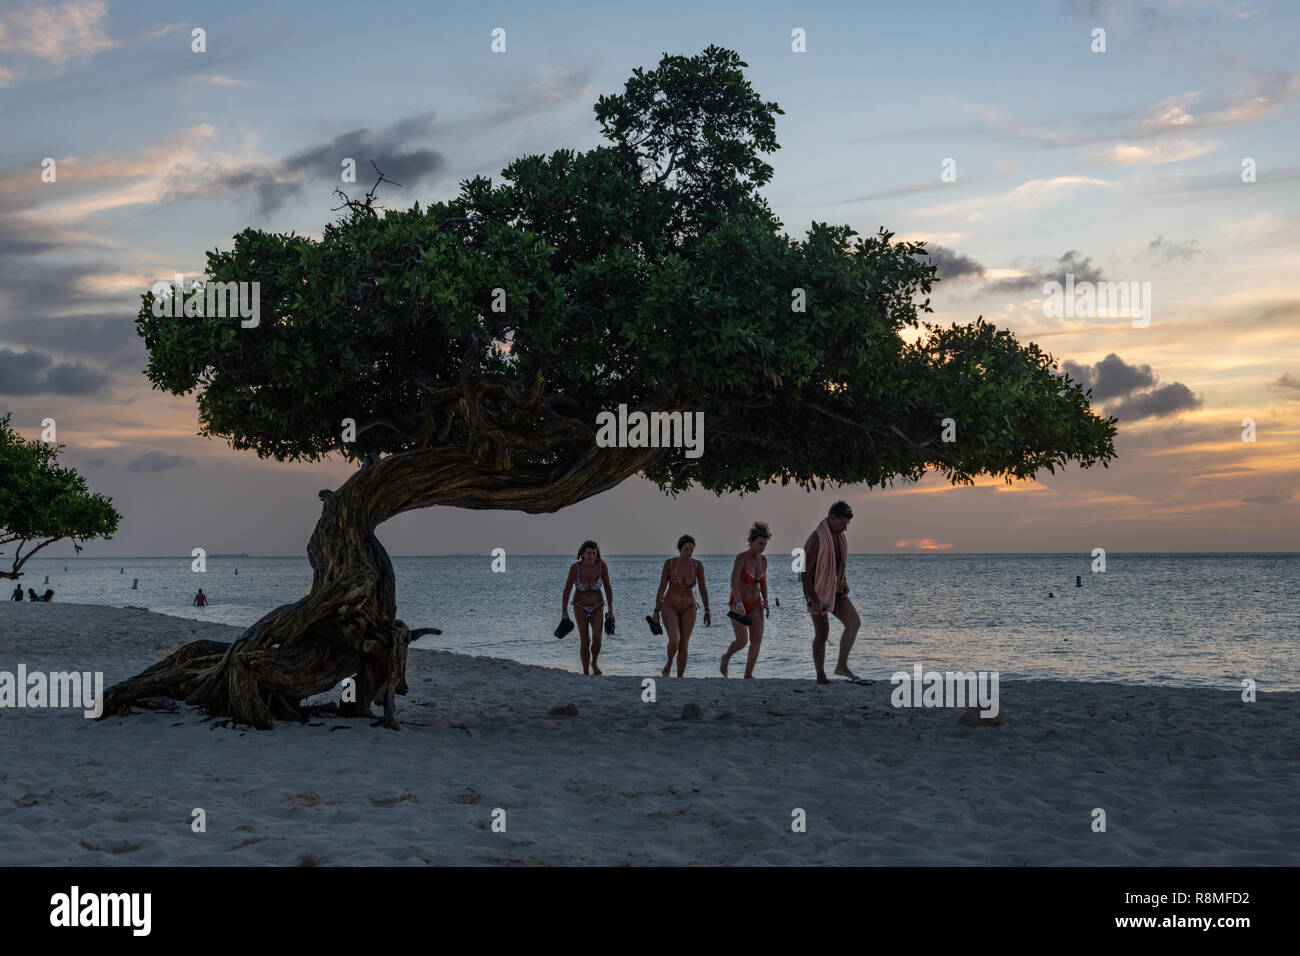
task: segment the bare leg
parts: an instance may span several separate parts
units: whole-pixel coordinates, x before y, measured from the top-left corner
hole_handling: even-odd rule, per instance
[[[592,634],[591,657],[592,674],[599,677],[602,673],[597,664],[597,659],[602,646],[603,628],[603,607],[596,609],[590,617]]]
[[[748,642],[748,629],[733,618],[728,618],[732,625],[735,632],[736,638],[724,653],[721,661],[720,670],[723,676],[727,676],[727,670],[730,657],[745,647]]]
[[[751,614],[753,622],[749,629],[750,641],[745,673],[745,678],[752,678],[755,665],[757,661],[764,632],[764,619],[761,607],[756,607]]]
[[[677,677],[683,677],[686,666],[689,640],[695,624],[697,611],[696,607],[692,606],[680,612],[680,640],[677,653]]]
[[[574,613],[580,637],[580,654],[584,675],[589,675],[591,659],[590,654],[590,628],[587,614],[575,606]]]
[[[812,648],[813,659],[817,675],[816,681],[821,684],[830,684],[829,678],[826,676],[824,668],[826,644],[829,633],[829,616],[825,614],[811,615],[814,628],[814,636]]]
[[[678,650],[680,639],[680,631],[679,612],[671,607],[664,607],[661,613],[664,627],[668,634],[667,651],[667,661],[661,675],[667,678],[670,674],[674,658]]]
[[[839,650],[839,657],[837,666],[834,671],[835,675],[853,679],[857,679],[848,666],[848,655],[854,645],[860,625],[860,619],[853,604],[845,594],[838,597],[832,613],[844,624],[844,630]]]

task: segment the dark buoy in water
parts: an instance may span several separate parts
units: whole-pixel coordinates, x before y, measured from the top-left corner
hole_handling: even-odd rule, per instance
[[[124,572],[124,568],[121,568],[120,570],[120,574],[123,574]]]
[[[47,585],[49,584],[49,579],[48,575],[46,575],[44,580],[44,584]]]
[[[133,582],[132,589],[138,589],[138,577],[137,579],[133,579]]]
[[[1050,591],[1048,597],[1050,598],[1054,598],[1054,593]]]
[[[775,598],[775,606],[779,607],[780,603],[779,598]]]
[[[238,575],[239,572],[237,566],[234,571],[234,575]]]
[[[1076,575],[1076,587],[1082,587],[1081,575]]]

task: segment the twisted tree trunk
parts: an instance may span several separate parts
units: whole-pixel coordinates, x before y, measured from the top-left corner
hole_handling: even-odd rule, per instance
[[[203,640],[185,645],[140,674],[110,688],[105,695],[104,716],[130,713],[141,700],[158,697],[179,699],[256,728],[269,729],[276,718],[301,718],[300,701],[333,688],[348,675],[356,679],[356,701],[340,708],[345,716],[370,716],[376,694],[387,693],[386,725],[397,728],[391,709],[391,694],[406,694],[405,667],[410,628],[396,617],[395,577],[390,559],[374,533],[380,522],[403,512],[434,505],[549,513],[603,491],[650,465],[662,449],[597,449],[595,445],[558,475],[547,465],[513,465],[502,446],[491,441],[467,449],[441,448],[398,453],[359,470],[334,493],[324,493],[323,511],[307,548],[314,575],[310,593],[298,602],[277,608],[252,625],[232,644]],[[483,461],[495,447],[495,462]]]

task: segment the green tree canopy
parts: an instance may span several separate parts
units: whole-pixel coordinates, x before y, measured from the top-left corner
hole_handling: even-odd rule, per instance
[[[381,214],[359,202],[315,239],[246,229],[228,251],[208,254],[209,281],[261,281],[261,322],[249,330],[226,318],[155,318],[147,295],[137,323],[151,353],[148,375],[157,386],[179,394],[197,390],[202,432],[277,459],[315,459],[339,449],[352,457],[471,442],[488,433],[515,465],[532,464],[551,474],[588,448],[596,413],[619,406],[704,411],[707,443],[702,458],[665,454],[643,472],[673,493],[696,483],[716,492],[754,491],[764,482],[880,484],[935,469],[956,483],[984,474],[1021,478],[1076,460],[1086,467],[1113,457],[1114,423],[1094,415],[1082,390],[1057,373],[1050,355],[983,321],[946,328],[920,322],[935,276],[923,243],[895,242],[885,229],[864,238],[847,226],[813,223],[801,238],[790,238],[756,191],[773,173],[761,156],[775,149],[775,107],[753,94],[736,53],[712,47],[696,57],[666,56],[654,71],[637,70],[622,95],[601,97],[595,110],[610,146],[522,157],[505,168],[499,184],[481,176],[465,182],[455,200]],[[465,411],[465,384],[508,381],[525,390],[540,379],[545,382],[537,406],[498,419]],[[530,430],[568,422],[542,447],[528,445]],[[343,418],[355,419],[362,433],[344,449],[338,443]],[[943,419],[956,422],[956,442],[940,441]],[[504,290],[504,311],[492,311],[496,289]]]
[[[790,238],[756,191],[773,173],[760,156],[775,149],[775,103],[763,103],[751,90],[735,53],[712,47],[697,57],[665,57],[656,71],[636,71],[622,95],[601,97],[595,110],[610,146],[524,157],[507,166],[499,184],[481,176],[465,182],[455,200],[383,213],[357,202],[318,239],[245,230],[228,250],[208,254],[210,281],[260,281],[262,319],[248,330],[228,318],[155,318],[147,295],[137,323],[151,353],[147,375],[157,386],[179,394],[197,390],[202,432],[277,459],[315,459],[336,450],[355,458],[470,441],[475,422],[461,403],[464,384],[509,379],[525,389],[540,376],[546,384],[537,406],[498,429],[478,422],[511,449],[512,461],[559,469],[588,444],[595,415],[619,405],[705,411],[706,446],[700,459],[667,454],[644,472],[674,493],[695,483],[718,492],[755,490],[765,481],[883,484],[899,476],[916,479],[933,467],[957,483],[982,473],[1020,478],[1076,460],[1086,466],[1112,458],[1114,424],[1093,414],[1081,389],[1055,372],[1052,357],[983,321],[944,328],[920,322],[935,276],[923,243],[895,242],[886,230],[863,238],[847,226],[813,223],[801,238]],[[525,436],[544,421],[585,425],[531,449]],[[341,421],[358,422],[358,441],[340,448]],[[938,440],[945,418],[956,422],[956,442]],[[504,290],[504,312],[492,311],[495,289]]]
[[[116,532],[120,516],[106,496],[90,493],[85,479],[74,470],[60,465],[57,460],[61,447],[37,440],[26,441],[11,428],[11,415],[7,414],[0,420],[0,548],[14,548],[10,571],[0,570],[0,578],[17,579],[26,561],[47,546],[61,540],[71,539],[78,553],[87,540],[110,537]]]

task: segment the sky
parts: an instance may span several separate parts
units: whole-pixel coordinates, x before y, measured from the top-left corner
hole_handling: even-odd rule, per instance
[[[1300,532],[1300,88],[1300,4],[1194,0],[985,3],[608,3],[241,2],[203,3],[96,0],[27,4],[0,0],[0,411],[29,439],[52,417],[63,456],[125,516],[114,540],[90,543],[84,555],[302,554],[319,512],[318,490],[341,485],[354,467],[344,462],[277,464],[198,435],[194,399],[152,390],[134,323],[141,296],[155,281],[202,274],[204,255],[247,227],[317,236],[334,215],[341,157],[373,160],[401,186],[388,206],[450,199],[466,177],[493,176],[517,156],[601,145],[591,106],[666,53],[694,55],[713,43],[739,51],[756,92],[780,104],[773,180],[763,192],[792,236],[819,220],[926,242],[940,270],[929,321],[969,323],[979,315],[1048,350],[1068,373],[1092,386],[1095,410],[1118,417],[1117,458],[1107,469],[1074,468],[1011,485],[990,478],[957,488],[932,475],[915,486],[830,488],[814,494],[777,486],[746,497],[694,491],[672,500],[640,478],[551,516],[435,508],[391,520],[379,532],[391,554],[566,553],[590,536],[608,553],[669,553],[679,533],[694,533],[701,554],[740,550],[753,519],[773,525],[769,551],[796,548],[837,497],[854,505],[853,552],[1297,551]],[[1048,315],[1043,285],[1071,274],[1077,282],[1129,282],[1149,291],[1149,320]],[[495,28],[505,30],[505,52],[492,52]],[[1243,440],[1243,420],[1254,420],[1254,442]]]

